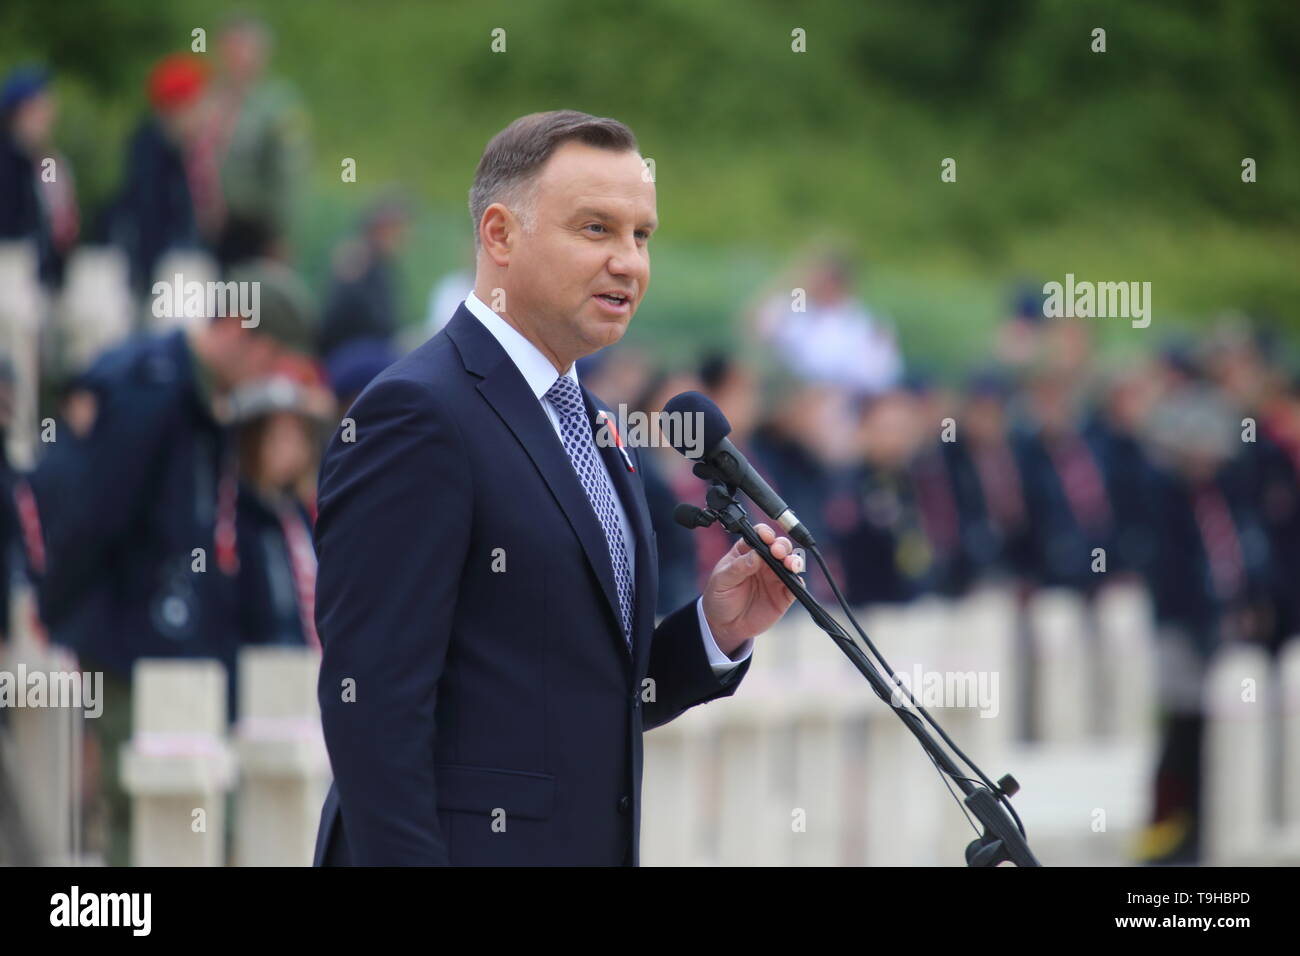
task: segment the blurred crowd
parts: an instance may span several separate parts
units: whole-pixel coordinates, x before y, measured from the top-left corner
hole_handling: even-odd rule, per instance
[[[309,171],[308,120],[291,87],[270,75],[272,36],[260,20],[230,19],[215,39],[213,57],[173,53],[153,65],[145,85],[149,108],[126,144],[120,186],[111,202],[83,224],[74,171],[57,145],[57,78],[39,65],[14,67],[0,86],[0,353],[0,575],[0,640],[57,645],[75,652],[81,669],[105,674],[103,715],[90,729],[86,762],[87,803],[101,808],[87,842],[104,850],[110,863],[126,861],[130,812],[117,777],[119,747],[129,734],[132,665],[145,657],[213,658],[227,667],[229,717],[238,717],[237,653],[246,644],[320,647],[314,624],[315,555],[311,538],[320,450],[362,388],[399,355],[395,259],[410,214],[403,200],[383,197],[337,245],[326,286],[317,294],[302,280],[291,239]],[[237,294],[215,313],[208,286],[257,289],[256,320],[232,307]],[[188,306],[190,281],[199,282],[202,313]],[[25,421],[16,413],[25,400],[39,410]]]
[[[1194,862],[1200,853],[1204,677],[1214,651],[1231,642],[1253,642],[1273,654],[1300,630],[1300,380],[1280,343],[1257,323],[1228,318],[1194,341],[1159,340],[1114,360],[1097,355],[1091,319],[1044,319],[1042,294],[1030,288],[1016,293],[991,348],[958,384],[943,384],[905,366],[890,330],[857,296],[852,261],[832,251],[799,264],[784,286],[753,307],[746,331],[762,347],[752,356],[710,354],[690,373],[656,370],[647,357],[618,345],[581,362],[583,381],[606,401],[653,414],[682,389],[697,389],[712,398],[732,423],[731,439],[810,528],[851,605],[905,604],[926,596],[958,597],[992,581],[1013,589],[1023,611],[1039,589],[1065,589],[1080,596],[1090,619],[1100,590],[1113,582],[1141,583],[1151,596],[1157,635],[1158,687],[1152,688],[1162,741],[1151,792],[1152,817],[1135,854],[1145,862]],[[676,501],[702,504],[702,484],[675,451],[659,448],[649,458],[645,475],[660,548],[660,611],[665,613],[695,594],[731,542],[719,526],[689,531],[672,521]],[[812,573],[809,586],[824,604],[835,600],[820,575]],[[1020,737],[1034,740],[1033,705],[1026,698]],[[1017,645],[1032,675],[1034,641],[1021,632]],[[1035,693],[1032,677],[1020,693]]]
[[[260,21],[236,18],[223,27],[210,58],[174,54],[158,62],[147,79],[149,110],[128,142],[119,196],[92,225],[81,222],[74,173],[57,147],[55,77],[37,66],[13,69],[0,89],[0,250],[16,247],[50,303],[69,290],[68,265],[79,248],[99,245],[120,254],[131,322],[84,362],[54,334],[39,340],[41,437],[29,466],[0,458],[1,627],[72,649],[85,669],[106,673],[105,713],[92,733],[87,788],[110,793],[105,839],[111,862],[124,862],[127,809],[116,780],[116,750],[128,733],[131,665],[142,657],[212,657],[228,666],[230,718],[237,718],[236,653],[243,644],[320,645],[313,624],[315,565],[311,536],[318,455],[359,391],[411,342],[402,332],[395,268],[411,214],[399,197],[376,202],[336,248],[326,286],[314,294],[297,272],[290,237],[310,161],[307,120],[291,88],[269,73],[273,39]],[[1143,859],[1188,862],[1197,856],[1203,678],[1208,657],[1226,642],[1253,641],[1273,651],[1300,630],[1300,386],[1281,349],[1258,324],[1227,321],[1193,342],[1159,340],[1117,362],[1097,357],[1089,319],[1045,320],[1040,293],[1017,293],[993,345],[959,384],[932,380],[906,363],[892,328],[861,299],[854,259],[825,249],[796,265],[786,284],[755,301],[736,333],[756,349],[705,355],[694,369],[664,368],[628,344],[611,347],[579,363],[581,380],[611,406],[654,413],[687,388],[708,394],[730,419],[733,440],[808,525],[851,604],[903,604],[928,595],[956,597],[993,580],[1013,587],[1023,603],[1039,588],[1068,588],[1089,601],[1111,580],[1139,580],[1150,590],[1159,631],[1161,748]],[[661,614],[689,601],[731,542],[719,526],[689,532],[671,519],[676,502],[702,503],[703,487],[675,451],[651,448],[644,475],[659,542]],[[246,329],[237,315],[157,318],[155,282],[171,280],[176,255],[207,264],[213,279],[260,284],[259,325]],[[473,284],[460,270],[433,285],[427,333],[437,331]],[[18,374],[16,355],[0,363],[0,424],[8,433]],[[7,607],[15,585],[35,591],[35,608]],[[807,580],[824,602],[832,596],[816,571]]]

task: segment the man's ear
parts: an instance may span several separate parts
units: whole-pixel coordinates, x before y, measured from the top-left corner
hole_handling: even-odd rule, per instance
[[[521,230],[521,225],[512,212],[501,203],[492,203],[485,211],[481,221],[479,235],[482,248],[496,266],[501,267],[508,266],[515,239]]]

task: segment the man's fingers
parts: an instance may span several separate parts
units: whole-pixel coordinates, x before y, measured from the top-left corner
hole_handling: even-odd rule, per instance
[[[798,574],[806,569],[802,549],[796,549],[788,537],[777,537],[772,528],[765,524],[759,524],[754,528],[768,548],[773,557],[783,562],[788,569]],[[753,549],[742,539],[736,542],[735,554],[738,559],[750,556]],[[745,566],[756,568],[761,560],[756,554],[745,561]]]
[[[755,529],[763,542],[770,545],[776,536],[771,527],[765,524],[757,524]],[[737,542],[736,549],[736,553],[742,556],[750,552],[751,548],[749,544],[742,539]]]

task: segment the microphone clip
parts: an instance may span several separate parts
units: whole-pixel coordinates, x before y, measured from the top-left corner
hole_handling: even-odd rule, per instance
[[[707,508],[702,508],[686,503],[679,503],[674,510],[674,518],[678,524],[689,529],[708,527],[720,521],[732,531],[729,522],[744,516],[745,512],[737,497],[738,489],[728,484],[714,474],[710,466],[702,462],[695,466],[695,475],[710,481],[710,486],[706,495]]]

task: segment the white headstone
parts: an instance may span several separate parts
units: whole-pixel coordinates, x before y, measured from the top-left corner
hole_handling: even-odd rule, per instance
[[[235,730],[240,766],[234,863],[243,866],[308,866],[312,862],[319,812],[331,778],[316,694],[320,660],[318,652],[308,647],[245,647],[239,655],[239,720]]]
[[[1230,645],[1220,650],[1210,663],[1205,686],[1206,737],[1203,752],[1203,838],[1206,862],[1216,864],[1260,862],[1269,850],[1267,843],[1271,827],[1269,794],[1273,777],[1269,736],[1270,712],[1275,705],[1275,685],[1267,652],[1258,646]]]
[[[216,660],[189,659],[165,660],[147,659],[136,662],[133,683],[133,735],[122,751],[122,784],[132,799],[132,864],[143,866],[218,866],[225,862],[225,798],[234,781],[235,760],[227,741],[227,686],[224,666]]]

